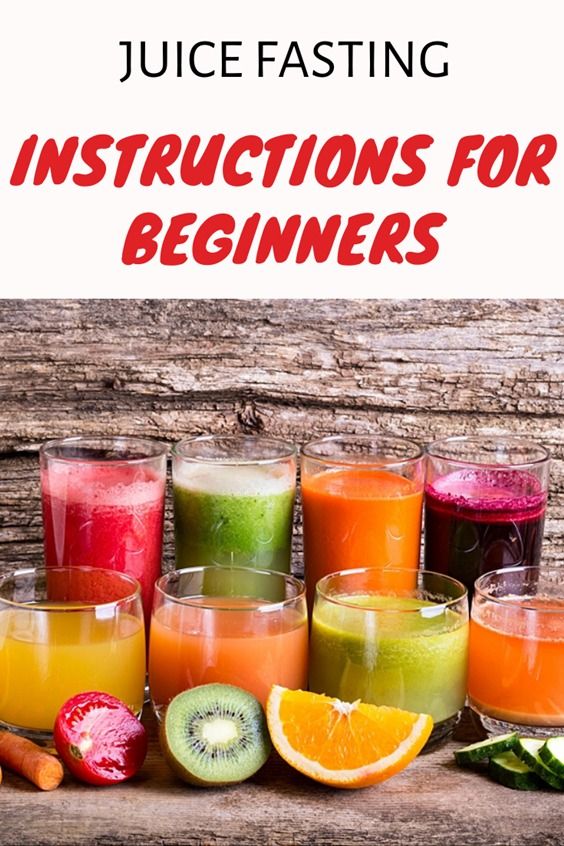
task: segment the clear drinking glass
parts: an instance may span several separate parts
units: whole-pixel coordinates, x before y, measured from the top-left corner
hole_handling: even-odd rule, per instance
[[[564,733],[564,568],[544,566],[502,569],[486,574],[476,581],[471,617],[468,694],[470,706],[480,715],[486,728],[494,733],[519,730],[522,735],[558,735]]]
[[[88,437],[78,436],[47,442],[40,448],[40,458],[45,558],[46,566],[98,566],[126,573],[140,581],[146,621],[150,620],[154,583],[161,573],[164,505],[166,480],[167,446],[157,441],[133,437]]]
[[[425,567],[453,576],[463,582],[472,596],[474,581],[484,573],[501,567],[538,565],[540,561],[549,474],[549,454],[545,448],[529,440],[511,436],[471,436],[446,438],[428,446],[427,476],[425,494]]]
[[[296,482],[296,449],[293,445],[270,438],[240,435],[211,435],[187,438],[173,447],[173,477],[176,556],[177,568],[212,565],[239,566],[290,572],[293,517]]]
[[[302,449],[301,472],[305,574],[310,608],[313,602],[316,582],[330,573],[350,568],[367,567],[382,567],[417,568],[419,564],[424,476],[424,457],[421,448],[413,442],[399,438],[376,435],[345,435],[325,438],[308,444]]]
[[[150,638],[149,677],[152,703],[159,718],[169,701],[181,691],[202,684],[216,682],[233,684],[251,692],[265,705],[271,686],[277,684],[291,688],[304,688],[307,682],[308,625],[303,582],[291,576],[273,571],[260,571],[246,568],[198,567],[174,571],[160,578],[156,586]]]
[[[135,713],[140,714],[143,706],[146,668],[145,632],[139,582],[124,574],[99,568],[78,567],[68,568],[24,569],[0,578],[0,726],[36,739],[50,739],[57,711],[71,697],[81,692],[101,691],[114,695],[126,703]]]
[[[461,583],[444,575],[430,572],[401,569],[362,568],[342,571],[325,577],[318,582],[312,620],[310,659],[310,689],[350,702],[357,700],[378,705],[386,705],[432,715],[435,724],[429,745],[449,735],[465,702],[468,640],[468,605],[466,589]]]

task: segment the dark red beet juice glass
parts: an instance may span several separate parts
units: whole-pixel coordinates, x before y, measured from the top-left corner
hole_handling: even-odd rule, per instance
[[[130,437],[73,437],[46,443],[40,449],[40,460],[45,558],[46,566],[90,566],[116,570],[135,578],[140,582],[146,622],[150,621],[154,583],[161,574],[163,523],[166,474],[167,446],[157,441]]]
[[[432,444],[428,447],[427,476],[425,492],[425,542],[424,567],[450,575],[463,582],[471,595],[475,580],[484,573],[501,568],[516,566],[534,566],[539,565],[546,507],[549,469],[549,455],[546,449],[530,441],[513,436],[497,437],[470,436],[449,438]]]

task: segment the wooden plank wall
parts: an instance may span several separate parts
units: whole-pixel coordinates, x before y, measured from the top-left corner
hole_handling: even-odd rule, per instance
[[[315,435],[339,432],[387,432],[425,442],[447,434],[515,432],[542,441],[553,454],[545,555],[546,561],[564,561],[564,301],[377,301],[324,300],[314,301],[254,300],[163,301],[0,300],[0,571],[41,557],[41,524],[36,450],[44,439],[76,433],[145,434],[173,442],[186,434],[209,432],[265,432],[303,443]],[[170,512],[166,530],[166,560],[172,562]],[[296,567],[300,567],[299,511],[297,516]]]

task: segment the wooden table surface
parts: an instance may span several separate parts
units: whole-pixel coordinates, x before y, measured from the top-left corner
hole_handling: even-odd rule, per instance
[[[327,788],[296,773],[275,755],[253,779],[232,788],[206,789],[191,788],[176,779],[160,755],[153,718],[146,718],[151,738],[148,756],[141,773],[131,782],[107,788],[92,788],[77,783],[68,775],[58,790],[45,794],[9,772],[0,787],[0,843],[4,846],[39,846],[141,844],[160,846],[167,844],[333,844],[379,844],[439,846],[559,846],[564,843],[564,796],[552,791],[519,792],[495,784],[485,775],[456,767],[451,750],[478,736],[466,715],[459,738],[419,757],[403,772],[377,787],[350,791]]]

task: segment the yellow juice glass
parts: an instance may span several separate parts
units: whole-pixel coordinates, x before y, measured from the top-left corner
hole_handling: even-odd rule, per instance
[[[0,726],[39,740],[50,739],[57,712],[67,699],[81,692],[100,691],[116,696],[138,714],[142,711],[146,667],[144,622],[139,582],[124,574],[97,568],[77,567],[21,570],[0,579]]]

